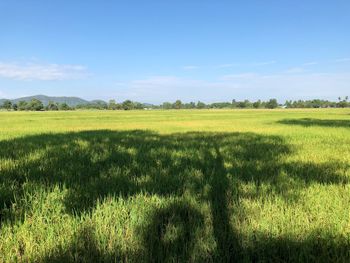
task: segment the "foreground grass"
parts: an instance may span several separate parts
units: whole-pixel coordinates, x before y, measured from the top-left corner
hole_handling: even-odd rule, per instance
[[[0,113],[0,261],[7,262],[116,262],[120,261],[135,262],[233,262],[277,262],[281,261],[298,262],[349,262],[350,253],[350,110],[256,110],[100,112]]]

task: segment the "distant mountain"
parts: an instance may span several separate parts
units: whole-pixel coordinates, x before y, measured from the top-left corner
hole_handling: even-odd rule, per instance
[[[90,101],[82,99],[78,97],[67,97],[63,96],[57,97],[42,95],[33,95],[35,96],[30,96],[13,99],[10,99],[11,102],[14,103],[18,104],[19,101],[24,101],[28,102],[32,100],[33,99],[37,99],[41,101],[44,105],[45,106],[47,106],[50,101],[54,102],[55,103],[61,103],[59,104],[65,103],[69,105],[71,107],[76,107],[77,105],[96,104],[105,105],[109,104],[106,101],[102,100],[94,100]],[[154,104],[146,103],[142,103],[143,107],[148,108],[155,107],[155,105]],[[0,99],[0,107],[4,102],[9,99]]]
[[[151,108],[157,106],[155,104],[147,103],[142,103],[143,107],[147,108]]]
[[[51,101],[57,103],[65,103],[72,107],[74,107],[80,104],[86,104],[90,103],[89,101],[76,97],[54,97],[42,95],[37,95],[33,96],[23,97],[11,100],[12,103],[17,103],[20,101],[30,101],[33,99],[37,99],[41,101],[45,106]],[[0,99],[0,105],[6,100],[4,99]]]
[[[108,103],[102,100],[92,100],[94,101],[90,101],[89,103],[94,104],[106,104]]]

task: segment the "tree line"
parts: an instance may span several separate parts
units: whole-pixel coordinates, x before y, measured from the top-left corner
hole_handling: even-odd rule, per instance
[[[274,109],[279,107],[286,108],[341,108],[350,107],[350,103],[347,96],[343,98],[339,97],[337,101],[332,101],[316,99],[310,100],[288,100],[283,104],[279,104],[276,99],[271,99],[267,101],[263,101],[259,100],[252,102],[248,100],[239,101],[233,100],[230,102],[218,102],[207,104],[201,101],[195,102],[184,103],[180,100],[176,100],[175,102],[165,102],[160,105],[147,104],[128,100],[118,103],[114,100],[110,100],[108,103],[104,101],[95,101],[90,103],[78,105],[74,107],[70,106],[66,103],[58,103],[51,101],[45,106],[39,99],[33,99],[30,101],[19,101],[18,103],[14,103],[9,100],[4,101],[0,108],[1,109],[17,111],[64,111],[80,109],[114,110],[129,110],[152,109],[223,109],[234,108],[247,109],[251,108],[260,109],[264,108],[269,109]]]
[[[74,109],[71,107],[66,103],[61,103],[49,102],[48,105],[44,106],[44,105],[40,100],[36,99],[32,99],[31,101],[20,101],[17,103],[13,103],[9,100],[4,101],[1,107],[2,109],[18,111],[43,111],[45,110],[50,111],[66,110],[70,110]]]

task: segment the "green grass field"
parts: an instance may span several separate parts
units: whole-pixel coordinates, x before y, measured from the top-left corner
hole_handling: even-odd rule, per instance
[[[305,110],[214,110],[136,111],[14,112],[0,112],[0,262],[350,262],[350,109]]]

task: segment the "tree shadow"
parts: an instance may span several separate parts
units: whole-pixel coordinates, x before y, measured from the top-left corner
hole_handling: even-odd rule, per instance
[[[350,120],[344,119],[346,120],[342,119],[338,120],[338,119],[333,120],[329,119],[319,119],[307,118],[303,118],[301,119],[284,119],[277,122],[277,123],[289,125],[298,125],[306,127],[316,126],[331,127],[335,127],[350,128]]]
[[[0,181],[0,217],[0,222],[22,219],[20,215],[25,213],[25,207],[15,212],[10,207],[28,191],[36,191],[37,187],[49,189],[56,186],[66,187],[68,192],[64,200],[66,211],[75,215],[92,210],[98,201],[110,196],[119,196],[127,198],[139,193],[144,193],[166,197],[182,197],[186,193],[199,202],[208,202],[210,206],[213,234],[216,245],[215,253],[209,255],[210,261],[223,262],[240,261],[254,254],[242,246],[238,232],[232,225],[232,218],[236,213],[233,207],[237,207],[242,196],[257,199],[266,195],[266,188],[271,192],[289,201],[298,199],[298,191],[315,183],[328,184],[345,184],[349,182],[340,170],[349,168],[339,163],[330,163],[320,164],[287,162],[285,157],[293,152],[293,148],[284,142],[281,137],[260,135],[252,133],[210,133],[198,132],[164,135],[148,131],[117,131],[99,130],[71,133],[34,135],[0,142],[0,160],[7,164],[2,166]],[[146,225],[141,226],[140,238],[143,242],[144,250],[136,254],[125,255],[116,248],[114,253],[105,253],[99,250],[92,236],[93,229],[82,228],[68,248],[59,248],[57,253],[48,256],[42,260],[47,262],[58,261],[93,262],[104,259],[100,262],[128,261],[163,262],[198,261],[193,256],[193,248],[196,241],[196,230],[204,224],[204,215],[190,204],[184,202],[172,204],[165,208],[155,209],[148,219]],[[240,185],[249,183],[255,186],[256,191],[249,193],[241,193],[239,189]],[[298,186],[291,189],[291,182]],[[276,256],[284,256],[280,250]],[[259,243],[255,249],[265,245]],[[258,191],[264,185],[264,192]],[[202,258],[204,262],[209,258]]]
[[[230,211],[229,206],[232,202],[239,202],[238,195],[236,192],[234,195],[233,191],[237,192],[238,191],[237,187],[230,187],[230,181],[227,175],[227,171],[224,164],[224,159],[216,142],[209,142],[213,145],[208,145],[209,147],[205,150],[204,155],[207,165],[202,168],[207,181],[211,188],[209,194],[209,201],[211,205],[211,212],[213,220],[213,231],[215,239],[217,243],[217,252],[215,256],[215,259],[222,262],[232,262],[240,258],[239,238],[231,225],[231,214],[235,211]],[[210,151],[212,148],[213,152]]]
[[[145,245],[143,257],[146,262],[183,262],[194,261],[192,254],[195,245],[195,241],[198,236],[198,231],[203,228],[204,221],[203,216],[198,209],[186,202],[182,201],[178,201],[171,204],[164,208],[159,208],[154,210],[146,226],[140,227],[140,235]]]
[[[111,254],[100,250],[98,243],[95,236],[95,230],[93,226],[84,226],[80,229],[79,229],[74,237],[67,245],[56,247],[54,252],[49,253],[40,258],[36,259],[36,262],[48,263],[55,262],[59,263],[64,262],[68,263],[73,262],[123,262],[127,255],[121,252],[121,249],[115,248]],[[128,255],[133,262],[137,262],[137,256]]]
[[[314,230],[300,241],[289,237],[281,237],[277,238],[270,236],[265,233],[255,233],[256,238],[252,245],[247,247],[236,247],[241,256],[233,258],[231,255],[229,261],[228,258],[213,257],[201,258],[191,258],[191,254],[193,246],[190,242],[194,235],[196,228],[190,228],[193,226],[200,228],[202,223],[202,218],[197,212],[191,208],[187,210],[182,207],[174,207],[170,206],[164,210],[156,211],[153,215],[153,220],[146,230],[150,231],[143,235],[146,250],[145,253],[126,253],[117,247],[111,252],[107,252],[101,251],[95,236],[95,229],[91,226],[85,226],[80,229],[72,240],[67,245],[56,248],[55,252],[49,253],[43,257],[37,259],[36,262],[46,263],[57,262],[158,262],[316,262],[326,263],[331,262],[347,262],[350,257],[350,246],[345,239],[341,240],[336,239],[336,237],[329,234],[325,235],[319,235],[323,230]],[[177,227],[181,230],[173,240],[169,240],[165,236],[171,227]],[[159,217],[163,214],[164,218]]]
[[[302,240],[297,240],[292,237],[280,237],[276,238],[265,233],[255,233],[255,240],[252,245],[244,249],[246,255],[249,255],[246,262],[318,262],[326,263],[331,262],[347,262],[350,257],[350,246],[346,238],[340,239],[338,237],[331,234],[325,234],[322,229],[317,229],[312,231],[303,237]]]

